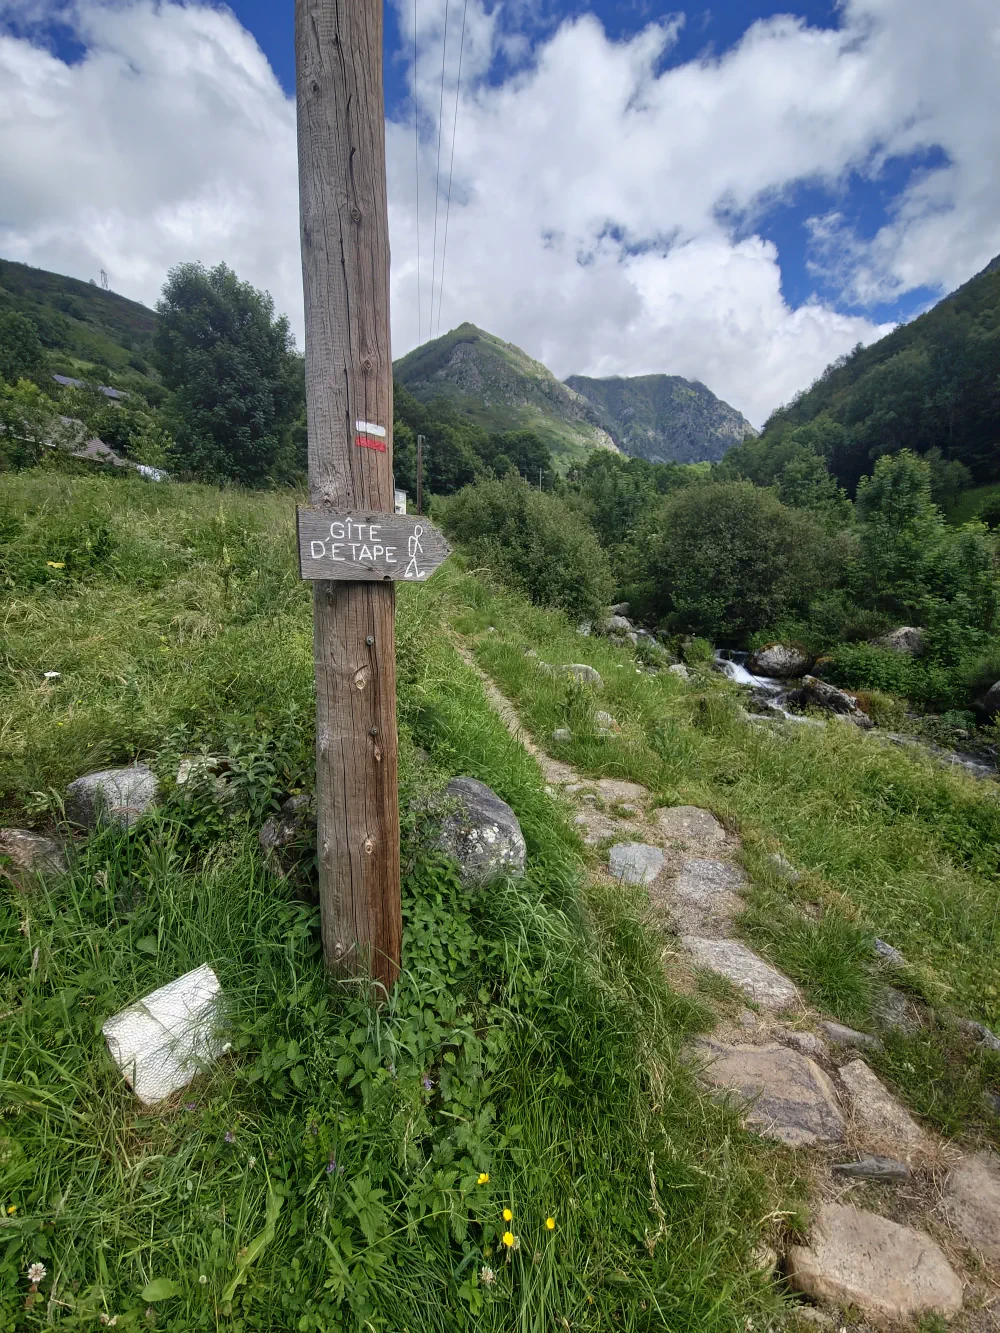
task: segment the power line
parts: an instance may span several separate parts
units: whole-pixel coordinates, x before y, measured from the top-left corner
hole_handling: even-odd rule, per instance
[[[415,179],[416,241],[417,271],[418,337],[416,342],[419,346],[422,330],[421,281],[420,242],[419,167],[419,131],[418,126],[419,106],[417,72],[418,39],[417,34],[417,0],[413,0],[414,23],[413,30],[413,89],[414,113]]]
[[[441,277],[438,298],[438,318],[437,331],[440,336],[441,315],[450,210],[450,206],[457,128],[462,69],[468,0],[464,0],[463,15],[455,99],[453,126],[453,134],[449,172],[441,271]]]
[[[449,0],[446,0],[442,50],[441,83],[439,108],[435,204],[433,238],[433,253],[431,299],[431,312],[428,330],[429,338],[433,336],[433,312],[437,259],[437,230],[440,192],[440,168],[446,57]]]

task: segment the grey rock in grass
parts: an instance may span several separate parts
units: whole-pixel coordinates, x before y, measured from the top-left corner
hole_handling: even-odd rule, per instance
[[[599,730],[615,733],[620,732],[621,728],[620,725],[614,717],[604,710],[597,710],[595,714],[595,723]]]
[[[587,664],[567,664],[558,669],[562,672],[567,674],[580,683],[590,684],[599,689],[603,687],[603,679],[595,668]]]
[[[994,1262],[1000,1262],[1000,1159],[993,1152],[981,1152],[963,1160],[949,1173],[943,1195],[944,1211],[953,1225],[957,1228],[972,1247]]]
[[[444,794],[456,804],[443,818],[437,846],[458,862],[460,881],[467,887],[479,887],[502,875],[517,877],[524,875],[526,863],[526,846],[519,822],[513,810],[493,791],[483,783],[468,777],[460,777],[449,782]]]
[[[831,1020],[822,1020],[819,1025],[821,1029],[829,1040],[835,1044],[856,1049],[877,1051],[881,1049],[881,1043],[877,1037],[854,1029]]]
[[[894,1223],[873,1213],[850,1206],[824,1202],[816,1211],[808,1246],[793,1246],[786,1257],[790,1286],[817,1300],[843,1306],[855,1306],[864,1313],[899,1321],[915,1319],[930,1312],[950,1316],[961,1310],[964,1286],[938,1245],[926,1233]]]
[[[53,839],[31,831],[15,828],[1,828],[0,833],[0,866],[7,862],[15,880],[21,888],[27,888],[40,878],[59,875],[67,871],[68,865],[64,846]]]
[[[848,1091],[853,1119],[863,1134],[866,1143],[896,1151],[914,1152],[924,1148],[927,1142],[924,1132],[862,1059],[858,1058],[839,1068],[838,1074],[841,1082]]]
[[[683,936],[680,941],[691,954],[695,965],[727,978],[760,1007],[771,1012],[781,1012],[801,1005],[801,997],[795,985],[779,971],[761,958],[739,940]]]
[[[980,702],[980,705],[984,712],[991,718],[1000,712],[1000,681],[997,681],[988,689]]]
[[[886,985],[877,997],[874,1007],[874,1014],[877,1021],[882,1028],[912,1036],[922,1028],[919,1011],[909,996],[897,988]]]
[[[841,1142],[845,1134],[845,1126],[832,1081],[813,1060],[780,1044],[752,1045],[728,1045],[704,1038],[695,1045],[696,1052],[709,1062],[699,1076],[715,1089],[735,1094],[746,1106],[746,1119],[765,1136],[794,1147]]]
[[[959,1029],[986,1048],[995,1051],[1000,1051],[1000,1038],[990,1029],[978,1021],[965,1019],[960,1019],[956,1022]]]
[[[553,730],[552,735],[552,741],[555,743],[566,743],[572,741],[572,733],[570,729],[565,727],[561,727]]]
[[[743,906],[741,894],[747,883],[742,871],[730,862],[704,858],[686,858],[682,863],[679,872],[670,884],[665,896],[677,931],[683,935],[709,936],[723,933],[731,928],[733,920]]]
[[[1000,1095],[987,1090],[984,1094],[984,1102],[987,1108],[996,1116],[1000,1119]]]
[[[802,875],[787,858],[780,853],[771,853],[766,859],[774,873],[790,885],[794,886],[801,881]]]
[[[803,649],[796,646],[777,643],[772,643],[753,652],[747,662],[748,669],[754,674],[767,677],[786,678],[800,677],[807,671],[812,663],[812,656]]]
[[[83,776],[71,782],[67,788],[65,800],[65,812],[68,821],[93,830],[101,825],[110,825],[121,828],[131,828],[156,805],[159,789],[158,779],[145,764],[138,764],[124,768],[105,770]]]
[[[610,615],[616,616],[629,617],[631,610],[630,603],[626,600],[612,605],[609,609]]]
[[[710,851],[720,848],[726,841],[725,829],[710,811],[695,806],[676,806],[656,810],[656,821],[666,840],[684,850],[693,852]]]
[[[665,859],[662,849],[646,844],[636,842],[618,843],[611,848],[609,855],[609,872],[615,878],[630,884],[650,884],[664,867]]]
[[[912,657],[917,657],[923,652],[925,644],[925,632],[923,628],[911,626],[902,626],[883,636],[876,641],[878,646],[887,649]]]
[[[681,663],[674,663],[667,668],[671,673],[686,681],[690,679],[690,673],[688,667]]]
[[[259,845],[265,854],[273,853],[290,846],[301,838],[310,820],[315,824],[315,818],[311,798],[306,794],[298,794],[288,798],[282,805],[279,814],[273,815],[266,820],[259,833]]]
[[[912,1178],[911,1170],[906,1164],[891,1158],[875,1156],[866,1156],[857,1161],[835,1164],[831,1167],[832,1173],[836,1176],[868,1180],[885,1183],[904,1183]]]
[[[893,966],[902,968],[906,966],[905,958],[900,951],[883,940],[876,937],[873,944],[874,951],[881,958]]]
[[[577,633],[582,636],[587,637],[591,636],[593,629],[593,623],[590,621],[581,621],[577,627]]]
[[[576,817],[575,822],[580,830],[583,841],[587,846],[596,846],[610,838],[622,835],[623,825],[608,814],[587,804]]]

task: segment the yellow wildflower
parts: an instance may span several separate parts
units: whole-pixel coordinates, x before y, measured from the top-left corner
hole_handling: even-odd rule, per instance
[[[65,567],[65,562],[46,561],[47,567],[55,569],[61,569]]]
[[[508,1222],[512,1221],[513,1214],[510,1208],[504,1208],[502,1215],[504,1221]]]
[[[478,1178],[478,1184],[483,1185],[489,1182],[490,1177],[488,1172],[481,1172]]]
[[[545,1224],[546,1228],[550,1231],[555,1230],[555,1219],[551,1216],[546,1219]]]
[[[6,1211],[9,1216],[13,1216],[17,1211],[17,1205],[9,1205]]]
[[[510,1231],[506,1231],[502,1237],[503,1244],[509,1249],[514,1247],[515,1243],[515,1237]]]

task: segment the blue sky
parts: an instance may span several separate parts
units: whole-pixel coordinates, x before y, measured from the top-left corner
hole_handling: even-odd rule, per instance
[[[962,282],[1000,250],[1000,81],[996,77],[1000,8],[993,0],[953,0],[945,16],[938,0],[805,0],[801,3],[571,3],[537,0],[416,0],[418,67],[413,69],[413,0],[388,0],[385,63],[395,353],[468,318],[518,344],[562,375],[667,372],[700,379],[759,424],[772,408],[811,381],[832,358],[904,321]],[[85,277],[105,268],[116,290],[152,303],[170,263],[225,260],[271,293],[300,328],[301,292],[297,248],[292,0],[0,0],[0,254]],[[442,49],[447,10],[447,41],[441,175],[437,163]],[[445,194],[456,106],[455,168],[450,208]],[[461,87],[455,87],[462,11],[467,19]]]

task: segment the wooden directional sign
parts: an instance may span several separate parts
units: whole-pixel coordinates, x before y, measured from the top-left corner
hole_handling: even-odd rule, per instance
[[[424,517],[323,508],[299,507],[297,511],[300,575],[305,580],[366,581],[425,581],[449,555],[450,549],[441,534]]]

